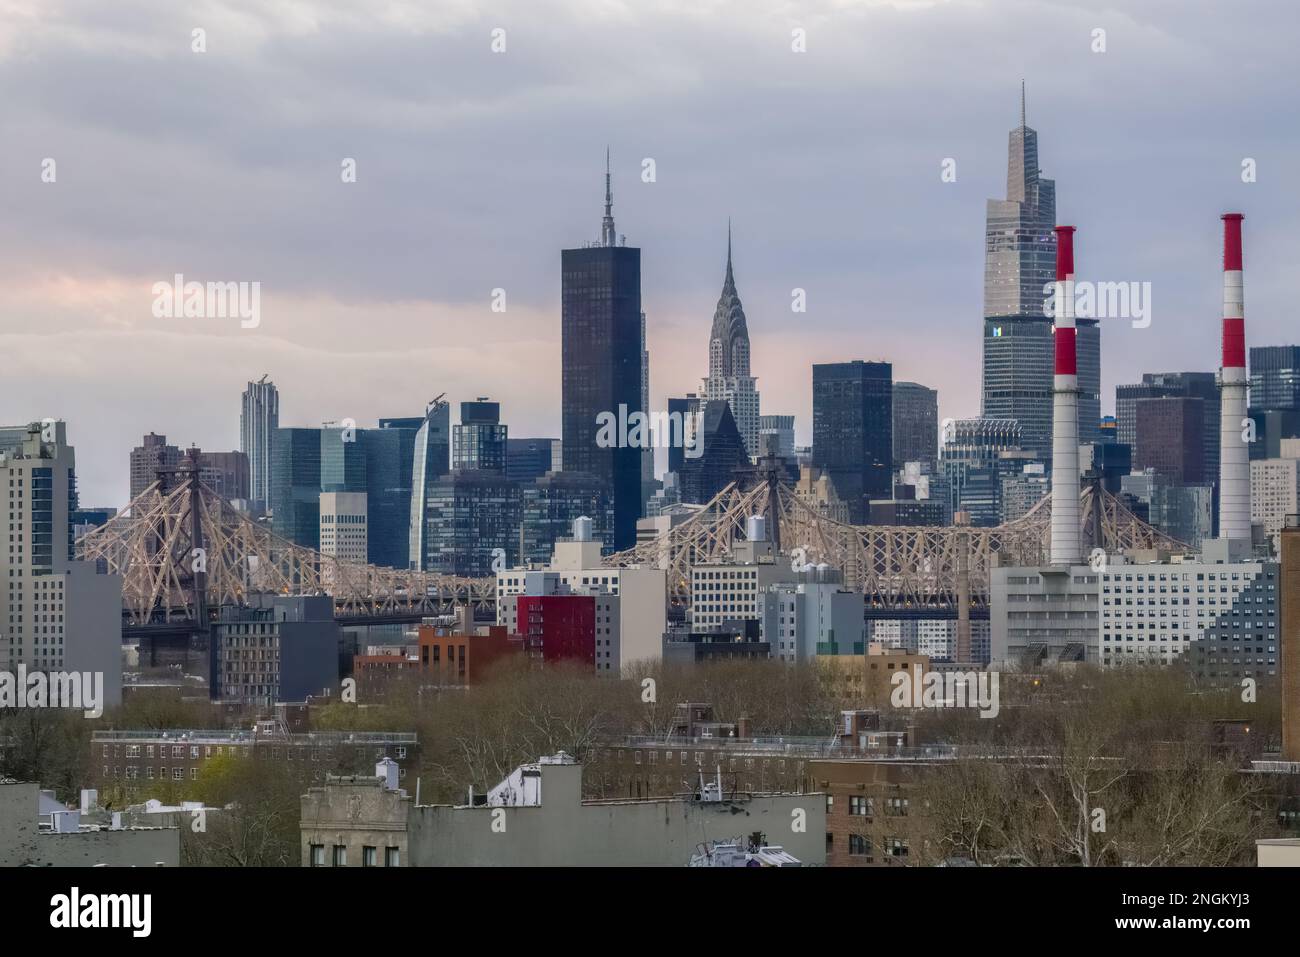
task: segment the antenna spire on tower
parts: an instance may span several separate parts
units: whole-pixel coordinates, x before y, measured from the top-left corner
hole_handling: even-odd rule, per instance
[[[612,213],[612,193],[610,167],[610,153],[608,145],[606,152],[605,197],[605,211],[602,223],[601,246],[616,246],[616,237],[614,221]]]
[[[1021,88],[1021,126],[1022,128],[1026,127],[1026,108],[1025,85],[1024,79],[1022,77]]]

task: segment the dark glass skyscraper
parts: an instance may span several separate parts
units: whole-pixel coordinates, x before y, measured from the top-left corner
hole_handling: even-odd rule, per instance
[[[1054,230],[1056,213],[1054,181],[1040,176],[1036,131],[1026,127],[1022,89],[1021,124],[1009,135],[1007,199],[987,201],[982,394],[982,418],[1014,418],[1021,424],[1024,446],[1048,460],[1052,453],[1051,433],[1053,410],[1053,324],[1044,311],[1045,287],[1054,282],[1056,245]],[[1080,442],[1097,440],[1100,417],[1100,343],[1097,319],[1080,317],[1077,321]]]
[[[892,366],[889,362],[851,362],[813,365],[813,464],[828,474],[839,496],[848,506],[851,521],[858,524],[866,523],[869,499],[889,499],[892,495]]]
[[[321,488],[321,430],[313,428],[278,428],[271,438],[271,491],[272,525],[274,533],[299,545],[314,549],[319,548],[319,499]]]
[[[409,559],[409,527],[415,438],[424,420],[420,417],[404,418],[381,418],[377,429],[367,429],[364,437],[366,460],[368,527],[367,541],[368,561],[372,564],[396,568],[407,568]]]
[[[934,468],[938,455],[938,391],[913,382],[894,382],[893,387],[893,452],[892,457],[895,468],[901,468],[903,464],[910,461],[926,463]]]
[[[1284,346],[1256,347],[1249,349],[1250,367],[1250,411],[1300,410],[1300,346]]]
[[[562,451],[564,471],[587,473],[609,484],[614,498],[614,545],[620,549],[635,545],[636,523],[642,508],[641,481],[642,449],[621,444],[606,449],[597,444],[598,415],[605,412],[621,419],[620,408],[642,412],[642,382],[640,249],[626,246],[616,237],[612,212],[612,195],[607,161],[605,214],[599,243],[562,252]]]

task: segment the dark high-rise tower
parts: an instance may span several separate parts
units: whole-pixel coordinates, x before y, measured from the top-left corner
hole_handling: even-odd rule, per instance
[[[892,364],[885,362],[856,361],[813,365],[813,463],[828,474],[840,498],[848,505],[851,521],[858,524],[866,523],[870,499],[889,499],[892,494]]]
[[[1026,126],[1022,85],[1021,124],[1009,135],[1007,199],[987,201],[982,394],[982,417],[1013,418],[1021,423],[1023,444],[1045,458],[1051,458],[1054,364],[1052,320],[1045,314],[1044,304],[1055,278],[1056,239],[1053,231],[1056,215],[1055,182],[1040,176],[1036,131]],[[1079,441],[1097,441],[1100,417],[1100,354],[1099,331],[1096,318],[1080,317],[1076,319],[1079,399]]]
[[[622,421],[634,411],[643,411],[640,270],[640,250],[616,241],[607,154],[605,210],[599,243],[562,251],[562,451],[564,471],[587,473],[609,484],[614,500],[614,546],[621,549],[635,544],[636,526],[642,507],[641,485],[642,449],[620,443],[604,448],[597,441],[600,413],[609,413]]]

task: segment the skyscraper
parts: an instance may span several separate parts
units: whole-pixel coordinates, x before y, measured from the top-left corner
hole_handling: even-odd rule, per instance
[[[1279,346],[1254,347],[1249,350],[1250,364],[1250,411],[1300,410],[1300,346]]]
[[[616,235],[612,211],[612,193],[607,155],[605,210],[599,243],[562,251],[562,450],[564,471],[587,473],[609,484],[614,498],[614,547],[625,548],[635,544],[636,524],[642,509],[642,449],[620,442],[606,449],[597,443],[601,412],[621,418],[620,405],[629,413],[642,410],[642,366],[640,249],[626,246]]]
[[[756,380],[750,373],[750,343],[744,311],[735,286],[732,262],[731,228],[728,222],[727,260],[723,287],[714,313],[709,342],[709,376],[703,380],[703,395],[708,401],[723,400],[729,404],[749,456],[756,457],[761,453],[758,444],[760,395],[756,390]]]
[[[178,447],[167,443],[166,436],[151,432],[143,437],[141,445],[132,449],[129,457],[130,475],[130,501],[141,494],[155,481],[160,470],[174,470],[180,465],[181,453]]]
[[[893,462],[898,469],[906,462],[922,462],[934,467],[938,456],[938,391],[913,382],[895,382],[893,386]]]
[[[427,560],[426,539],[427,532],[426,519],[432,487],[448,471],[450,446],[449,425],[449,405],[440,395],[428,404],[424,418],[416,435],[412,458],[411,502],[408,531],[408,562],[411,569],[425,569]]]
[[[272,528],[275,534],[302,546],[314,549],[319,548],[319,530],[321,474],[322,430],[313,428],[279,428],[271,439],[270,506],[272,513]]]
[[[249,382],[242,396],[240,430],[240,449],[248,456],[250,476],[250,497],[256,510],[268,508],[271,500],[271,452],[274,435],[279,426],[278,390],[265,374],[258,382]]]
[[[892,367],[891,363],[856,361],[813,365],[813,463],[828,475],[839,497],[848,505],[850,520],[858,525],[866,522],[870,499],[888,499],[892,497]]]
[[[394,568],[407,568],[409,564],[409,532],[415,445],[416,438],[425,421],[423,417],[379,418],[378,428],[367,430],[364,435],[367,491],[367,547],[369,563]]]
[[[482,470],[505,474],[507,463],[508,426],[500,423],[500,404],[481,397],[475,402],[461,402],[459,423],[453,427],[452,440],[452,470]]]
[[[1055,181],[1040,176],[1036,131],[1027,127],[1022,86],[1021,123],[1009,136],[1007,198],[987,201],[982,394],[982,417],[1015,419],[1021,423],[1024,447],[1050,459],[1054,379],[1052,321],[1044,312],[1044,303],[1055,277]],[[1076,319],[1077,336],[1080,442],[1097,440],[1100,417],[1100,332],[1095,318],[1081,317]]]
[[[74,449],[67,443],[64,422],[49,419],[28,425],[21,443],[0,453],[0,474],[9,480],[9,551],[0,553],[0,610],[8,616],[0,630],[6,641],[0,645],[0,660],[11,675],[19,664],[32,671],[102,673],[103,705],[114,706],[121,701],[121,577],[97,573],[95,563],[75,561],[72,518],[78,507]]]

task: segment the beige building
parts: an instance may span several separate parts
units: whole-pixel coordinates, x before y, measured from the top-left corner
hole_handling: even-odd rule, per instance
[[[366,493],[350,492],[322,492],[320,496],[320,552],[347,562],[366,563],[368,552],[368,501]]]
[[[1257,840],[1257,867],[1300,867],[1300,839],[1275,839]]]
[[[302,798],[301,821],[302,867],[398,867],[407,865],[407,822],[412,802],[406,791],[398,788],[398,771],[396,763],[386,758],[377,763],[374,776],[329,776],[324,787],[312,787]]]
[[[1273,542],[1275,553],[1279,545],[1278,538],[1287,516],[1300,513],[1300,456],[1250,461],[1251,499],[1251,523],[1263,526],[1265,532]],[[1300,440],[1283,440],[1283,446],[1300,445]]]

